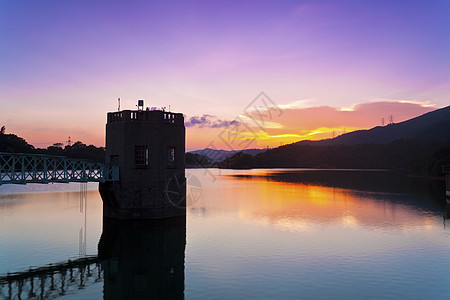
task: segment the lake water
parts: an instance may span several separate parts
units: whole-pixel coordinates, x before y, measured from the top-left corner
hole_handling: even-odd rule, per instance
[[[0,298],[26,299],[31,298],[92,299],[184,299],[365,299],[450,299],[450,225],[447,221],[444,183],[411,179],[400,174],[382,171],[290,170],[243,170],[191,169],[185,171],[189,182],[187,218],[156,222],[118,223],[102,219],[102,203],[96,184],[72,184],[0,186]]]

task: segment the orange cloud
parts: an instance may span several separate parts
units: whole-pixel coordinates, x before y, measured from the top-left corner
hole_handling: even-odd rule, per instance
[[[424,104],[412,101],[384,101],[382,102],[373,102],[354,105],[351,109],[336,108],[328,106],[301,108],[288,108],[282,109],[282,114],[278,117],[274,114],[263,114],[259,111],[252,112],[242,115],[243,119],[247,120],[259,134],[257,139],[260,146],[276,146],[301,140],[318,140],[328,138],[339,135],[345,132],[371,128],[375,126],[382,125],[382,118],[387,125],[391,116],[395,122],[401,122],[434,110],[429,103]],[[270,126],[270,124],[277,124],[277,126]]]

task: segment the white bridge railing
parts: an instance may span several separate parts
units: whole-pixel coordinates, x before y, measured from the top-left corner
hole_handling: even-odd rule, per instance
[[[59,182],[59,183],[78,182],[96,182],[115,181],[119,180],[119,166],[109,166],[102,163],[78,159],[72,159],[60,156],[51,156],[35,154],[26,154],[4,153],[0,152],[0,185],[5,184],[48,183]]]

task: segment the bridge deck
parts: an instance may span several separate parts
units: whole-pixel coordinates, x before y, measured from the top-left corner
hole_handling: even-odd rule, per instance
[[[49,183],[87,182],[96,182],[115,181],[119,180],[119,168],[116,166],[109,166],[102,163],[78,159],[71,159],[60,156],[53,156],[33,154],[0,153],[0,185],[4,184]]]

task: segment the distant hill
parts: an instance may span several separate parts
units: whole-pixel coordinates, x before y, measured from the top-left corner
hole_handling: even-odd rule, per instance
[[[218,164],[223,168],[288,168],[369,169],[402,169],[418,175],[427,175],[440,176],[442,165],[450,163],[450,106],[397,124],[352,132],[332,139],[317,141],[303,141],[283,146],[252,156],[241,152],[228,157]]]
[[[335,138],[316,141],[300,141],[294,144],[303,145],[318,145],[322,146],[337,145],[352,145],[369,143],[380,144],[385,144],[400,139],[408,139],[424,140],[429,139],[442,140],[446,140],[450,139],[450,106],[433,111],[412,119],[402,122],[385,126],[378,126],[368,130],[360,130],[341,135]]]
[[[242,152],[249,155],[254,156],[270,149],[256,149],[234,150],[219,150],[208,148],[204,148],[206,149],[191,151],[187,153],[194,154],[196,154],[206,156],[213,163],[222,161],[227,158],[230,157],[239,152]]]

